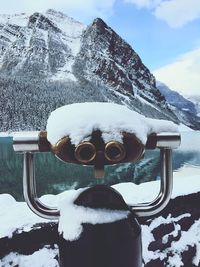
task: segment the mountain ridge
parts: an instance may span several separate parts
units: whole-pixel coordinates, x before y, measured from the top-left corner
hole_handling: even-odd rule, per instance
[[[156,81],[156,85],[160,92],[164,95],[166,100],[169,104],[185,111],[187,111],[195,115],[197,115],[197,111],[193,102],[183,96],[177,92],[171,89],[165,84],[159,81]]]
[[[171,108],[176,114],[180,121],[188,121],[189,123],[193,121],[195,121],[199,122],[200,120],[199,112],[198,107],[198,102],[192,101],[192,99],[190,99],[186,98],[177,92],[171,89],[165,84],[159,81],[156,81],[157,87],[164,96],[168,104]]]
[[[177,123],[181,122],[195,129],[200,129],[200,122],[185,117],[177,116],[168,104],[165,98],[156,87],[155,78],[143,63],[139,56],[130,45],[126,42],[101,19],[97,18],[87,26],[57,11],[51,9],[43,13],[36,12],[30,15],[23,14],[19,15],[8,15],[0,16],[0,89],[2,93],[0,99],[1,105],[0,109],[1,113],[0,122],[3,131],[12,130],[24,130],[45,129],[46,121],[51,111],[60,106],[76,102],[107,101],[125,105],[134,110],[148,117],[171,120]]]
[[[192,96],[188,96],[187,99],[192,102],[195,106],[196,111],[198,116],[200,117],[200,95],[190,95]]]

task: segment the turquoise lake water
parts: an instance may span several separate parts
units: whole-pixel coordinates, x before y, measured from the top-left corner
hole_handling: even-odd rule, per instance
[[[56,194],[65,190],[89,186],[96,184],[108,184],[110,185],[122,182],[133,182],[138,183],[159,179],[160,171],[160,166],[159,151],[146,151],[144,159],[135,164],[130,163],[111,166],[105,168],[105,175],[104,179],[95,179],[93,175],[93,168],[72,164],[66,164],[60,161],[51,153],[47,153],[37,154],[36,159],[37,190],[39,195],[48,194],[46,193]],[[23,200],[22,189],[22,169],[23,155],[14,153],[12,146],[12,137],[0,137],[0,193],[8,193],[13,195],[18,200]],[[179,149],[173,151],[173,169],[179,176],[192,175],[199,175],[200,180],[200,132],[184,132],[182,135],[182,143]]]

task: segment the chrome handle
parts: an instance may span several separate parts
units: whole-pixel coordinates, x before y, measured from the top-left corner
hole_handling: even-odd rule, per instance
[[[13,148],[15,152],[23,153],[30,152],[34,152],[32,153],[39,152],[47,152],[51,151],[51,144],[48,142],[47,137],[47,132],[43,131],[34,131],[26,132],[28,131],[24,132],[17,132],[13,134]]]
[[[38,131],[32,131],[30,132],[20,132],[14,133],[13,138],[13,148],[15,152],[24,152],[22,153],[29,152],[38,152],[40,151],[39,146],[39,136],[40,132]]]
[[[151,202],[147,203],[142,203],[137,205],[131,206],[132,210],[140,217],[144,217],[152,216],[158,213],[165,208],[169,201],[170,200],[173,188],[173,180],[172,159],[172,150],[170,149],[162,148],[161,150],[160,148],[161,168],[161,182],[160,191],[156,199]]]
[[[41,217],[48,219],[58,219],[59,215],[59,211],[57,208],[51,207],[45,205],[38,199],[36,191],[35,173],[34,158],[34,154],[29,152],[24,153],[23,172],[23,191],[25,200],[29,207],[33,212]]]
[[[168,203],[170,199],[172,191],[173,185],[172,157],[172,149],[177,148],[180,144],[181,139],[180,134],[176,133],[162,133],[158,134],[154,134],[149,137],[146,145],[146,149],[153,149],[158,148],[160,149],[161,165],[161,182],[160,191],[156,199],[148,203],[142,203],[135,205],[130,206],[133,211],[140,217],[147,216],[152,216],[160,212]],[[45,205],[38,199],[36,191],[35,173],[34,160],[34,153],[42,151],[50,151],[45,147],[49,146],[40,146],[39,143],[40,136],[40,132],[30,132],[28,135],[27,133],[13,137],[13,147],[16,152],[23,152],[24,154],[23,184],[24,192],[24,197],[28,205],[33,212],[42,217],[48,219],[58,219],[59,215],[59,210],[54,207],[50,207]]]

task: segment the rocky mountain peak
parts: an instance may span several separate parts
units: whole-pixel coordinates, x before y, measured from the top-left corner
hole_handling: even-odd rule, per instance
[[[44,129],[49,112],[62,105],[75,102],[108,101],[123,104],[136,111],[152,118],[168,119],[176,122],[180,121],[169,106],[165,98],[156,87],[154,77],[131,46],[100,18],[96,18],[91,24],[87,26],[60,12],[50,9],[43,13],[37,12],[30,15],[25,14],[15,15],[0,15],[0,89],[2,93],[0,99],[0,114],[1,112],[0,123],[5,130],[34,129]],[[40,109],[43,116],[38,119]],[[28,117],[26,117],[27,107],[29,107]],[[188,125],[196,125],[194,120]]]
[[[46,77],[51,76],[51,77],[61,72],[65,72],[65,76],[70,76],[67,74],[71,73],[71,66],[74,60],[74,56],[78,53],[80,45],[80,37],[86,26],[59,12],[52,10],[47,10],[47,13],[42,13],[36,12],[29,16],[25,15],[13,16],[12,15],[8,21],[8,17],[2,19],[2,25],[0,28],[0,72],[7,73],[17,76]]]
[[[96,27],[96,29],[98,29],[100,31],[104,32],[109,29],[108,25],[100,18],[95,18],[97,19],[94,19],[93,23],[91,25],[92,27]]]
[[[128,43],[124,40],[101,19],[97,17],[84,33],[82,39],[82,48],[78,56],[79,64],[85,65],[83,68],[83,75],[88,78],[91,74],[94,75],[105,82],[119,90],[132,95],[138,94],[143,96],[143,92],[148,91],[149,97],[152,97],[158,101],[164,101],[164,97],[160,94],[155,85],[155,79],[148,69],[146,68],[137,54]]]
[[[61,30],[57,27],[56,26],[49,18],[48,20],[48,17],[40,13],[37,12],[35,13],[29,17],[28,27],[31,28],[37,27],[43,30],[53,30],[59,32],[61,32]]]
[[[45,14],[55,16],[53,17],[58,17],[63,19],[64,18],[69,17],[67,15],[61,12],[54,9],[47,9],[45,13]]]

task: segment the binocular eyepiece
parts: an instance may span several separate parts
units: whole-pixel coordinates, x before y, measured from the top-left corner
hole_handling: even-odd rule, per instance
[[[97,153],[96,154],[96,150],[95,145],[90,142],[84,142],[80,144],[75,148],[74,156],[75,155],[76,160],[82,164],[88,164],[92,162],[95,158]]]
[[[93,131],[90,141],[84,141],[80,143],[76,146],[72,144],[69,137],[65,137],[60,140],[54,145],[50,145],[50,150],[60,159],[65,162],[69,162],[74,163],[86,165],[94,165],[96,170],[100,171],[95,172],[95,176],[99,177],[103,176],[104,165],[108,165],[127,162],[134,162],[142,158],[144,151],[144,146],[136,136],[132,134],[123,133],[123,143],[115,140],[112,140],[106,143],[104,141],[101,136],[101,131]]]
[[[116,163],[120,162],[124,160],[126,156],[126,151],[124,145],[119,142],[115,141],[111,141],[107,143],[105,147],[105,158],[109,161],[113,163],[113,164]]]
[[[97,149],[95,144],[88,141],[83,142],[77,145],[75,148],[71,147],[72,152],[74,149],[74,155],[71,154],[71,158],[70,159],[70,155],[66,155],[66,151],[67,150],[63,151],[63,148],[68,145],[63,142],[62,141],[62,146],[60,146],[60,141],[58,145],[53,146],[53,152],[61,159],[67,162],[74,162],[86,165],[94,165],[99,153],[102,155],[101,160],[103,160],[106,165],[111,164],[115,164],[121,162],[125,159],[126,155],[126,150],[123,144],[117,141],[111,141],[105,144],[105,145],[101,150]],[[70,141],[65,139],[65,141],[70,142]]]
[[[122,143],[116,140],[112,140],[105,143],[102,137],[102,132],[98,130],[93,132],[89,140],[83,141],[77,145],[72,144],[69,136],[63,137],[55,144],[50,143],[47,138],[47,132],[43,131],[39,132],[22,133],[14,137],[14,150],[17,152],[52,152],[61,160],[65,162],[87,165],[93,165],[95,170],[95,178],[104,177],[104,166],[107,165],[130,162],[136,162],[142,158],[146,149],[152,149],[166,147],[175,148],[179,146],[180,140],[179,135],[175,134],[153,134],[149,136],[145,145],[141,143],[141,142],[134,134],[126,132],[122,133]]]
[[[47,132],[43,131],[40,132],[20,133],[14,136],[14,150],[17,152],[52,152],[61,160],[65,162],[80,164],[85,165],[93,165],[95,168],[95,177],[102,177],[104,174],[104,166],[109,165],[128,162],[135,162],[143,157],[145,149],[145,146],[141,142],[134,134],[128,133],[122,133],[122,142],[115,140],[108,141],[107,143],[104,142],[101,131],[98,130],[93,132],[90,139],[86,141],[83,141],[77,145],[72,144],[69,136],[64,137],[59,140],[56,144],[52,144],[48,141],[47,136]]]

